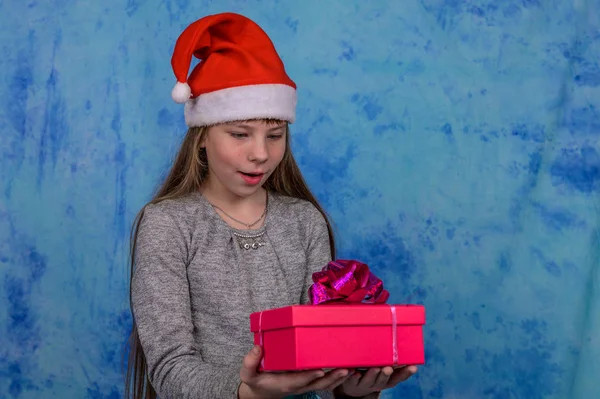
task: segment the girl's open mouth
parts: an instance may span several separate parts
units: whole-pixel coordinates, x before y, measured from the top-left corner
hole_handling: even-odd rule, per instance
[[[261,182],[264,175],[263,173],[256,174],[252,173],[249,173],[239,172],[243,179],[247,184],[254,185],[258,184]]]

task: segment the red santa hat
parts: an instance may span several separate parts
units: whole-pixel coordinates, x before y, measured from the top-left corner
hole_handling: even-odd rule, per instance
[[[269,37],[258,25],[246,17],[232,13],[223,13],[205,17],[196,21],[186,28],[177,40],[171,62],[177,82],[172,92],[172,99],[179,103],[185,103],[185,119],[188,126],[205,126],[234,121],[265,118],[283,120],[293,123],[295,119],[295,111],[297,100],[295,83],[287,76],[284,66]],[[192,55],[201,60],[188,76],[191,65]]]

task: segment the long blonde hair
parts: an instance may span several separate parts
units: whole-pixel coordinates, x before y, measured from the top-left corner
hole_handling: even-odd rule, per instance
[[[176,199],[199,190],[208,172],[208,167],[205,150],[200,146],[209,128],[203,127],[189,128],[167,177],[148,204],[154,204],[169,199]],[[289,127],[286,127],[286,147],[282,161],[277,167],[263,186],[266,190],[309,201],[321,212],[327,223],[331,253],[331,259],[335,259],[335,240],[330,220],[308,187],[294,158],[291,151]],[[140,399],[156,399],[157,395],[150,382],[147,375],[147,365],[136,327],[135,319],[133,319],[132,331],[129,340],[128,347],[129,351],[126,375],[125,398]],[[135,264],[135,253],[139,226],[144,214],[145,205],[134,220],[131,232],[130,243],[130,280],[133,275]],[[269,124],[282,123],[275,120],[264,120]]]

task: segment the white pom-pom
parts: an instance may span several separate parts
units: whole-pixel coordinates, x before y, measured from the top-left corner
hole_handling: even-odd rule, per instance
[[[190,86],[186,83],[177,82],[173,89],[171,94],[174,101],[181,104],[187,102],[191,95],[191,90]]]

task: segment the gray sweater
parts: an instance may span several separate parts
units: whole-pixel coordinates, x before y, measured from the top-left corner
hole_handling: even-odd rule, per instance
[[[249,316],[252,312],[307,302],[307,289],[312,282],[311,275],[324,267],[331,258],[326,221],[313,205],[306,201],[270,193],[265,225],[259,230],[235,230],[226,224],[202,195],[195,193],[178,200],[167,200],[147,207],[140,225],[136,251],[136,265],[132,282],[132,296],[133,312],[148,365],[150,380],[161,399],[181,398],[190,399],[237,399],[241,361],[253,345],[253,336],[249,329]],[[242,249],[235,233],[263,235],[259,239],[264,244],[256,249]],[[322,398],[332,396],[319,392]]]

